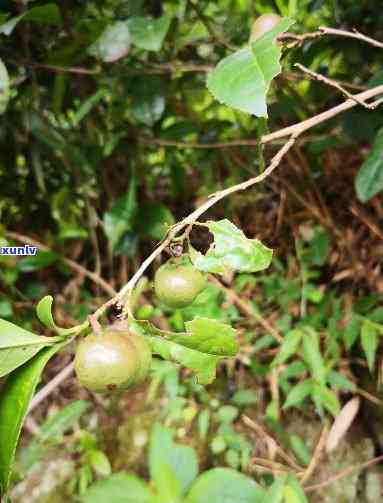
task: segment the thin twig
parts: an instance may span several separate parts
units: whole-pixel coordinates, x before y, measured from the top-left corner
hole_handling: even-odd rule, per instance
[[[44,400],[58,387],[73,373],[74,369],[74,363],[72,362],[66,366],[51,380],[44,386],[36,394],[31,401],[27,413],[29,414],[35,408]]]
[[[372,103],[370,104],[365,102],[349,92],[336,81],[325,76],[317,73],[307,68],[303,64],[297,63],[293,66],[295,66],[308,75],[314,80],[318,81],[323,82],[331,87],[333,87],[341,92],[345,96],[350,99],[353,100],[360,105],[368,109],[372,109],[376,108],[376,103]]]
[[[310,462],[307,468],[301,478],[301,483],[302,485],[308,481],[312,475],[318,465],[323,454],[327,438],[329,429],[327,424],[325,424],[322,430],[319,440],[317,444]]]
[[[337,29],[329,27],[319,27],[319,33],[326,35],[333,35],[345,37],[352,38],[365,42],[378,48],[383,48],[383,42],[377,40],[367,36],[355,30],[351,32],[345,30]]]
[[[361,471],[369,467],[377,464],[383,461],[383,454],[377,457],[365,462],[358,465],[354,465],[348,468],[329,478],[322,482],[308,486],[304,488],[306,492],[310,492],[318,490],[328,486],[352,474],[352,473]]]
[[[348,99],[343,103],[332,108],[313,117],[298,123],[292,125],[275,132],[263,136],[261,141],[264,143],[268,143],[276,139],[282,138],[294,134],[299,135],[305,131],[322,123],[334,117],[339,114],[356,106],[355,100]],[[366,91],[354,95],[355,98],[365,101],[373,97],[383,94],[383,85],[380,85]]]
[[[224,292],[228,299],[235,303],[242,313],[246,315],[246,316],[255,320],[280,343],[283,343],[283,338],[279,333],[260,313],[256,312],[252,305],[239,297],[234,291],[230,289],[225,287],[218,279],[213,276],[209,277],[209,281],[218,286]]]

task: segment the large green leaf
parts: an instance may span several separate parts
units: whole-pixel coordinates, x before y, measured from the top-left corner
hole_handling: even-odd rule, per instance
[[[131,39],[129,29],[127,23],[123,21],[118,21],[106,28],[97,41],[88,48],[88,53],[96,57],[105,62],[114,62],[126,56],[129,52]]]
[[[8,348],[13,347],[23,347],[31,345],[49,345],[55,342],[57,342],[57,338],[51,338],[43,336],[39,336],[20,327],[6,320],[0,319],[0,349]]]
[[[51,345],[62,339],[59,337],[46,337],[37,335],[22,328],[6,320],[0,319],[0,377],[3,377],[25,363],[37,354],[43,347]]]
[[[42,372],[49,359],[62,347],[61,343],[50,348],[46,348],[28,362],[11,374],[5,383],[1,391],[0,398],[0,490],[1,497],[5,495],[8,488],[15,452],[23,421],[27,411],[29,403],[34,393]]]
[[[209,75],[207,83],[208,88],[215,98],[222,103],[242,111],[262,117],[267,117],[266,95],[272,79],[280,73],[281,69],[280,63],[281,49],[276,43],[275,38],[290,27],[294,21],[285,17],[277,26],[265,34],[253,43],[223,59]]]
[[[79,496],[79,500],[83,503],[151,503],[154,496],[148,485],[134,474],[129,474],[124,472],[120,472],[112,475],[105,479],[98,481],[87,490],[83,495]]]
[[[383,129],[380,129],[376,137],[368,157],[362,165],[355,180],[355,187],[357,195],[360,201],[366,202],[383,190]]]
[[[256,239],[248,239],[241,230],[228,220],[224,219],[219,221],[209,221],[205,224],[214,237],[214,243],[205,255],[195,250],[191,249],[191,258],[196,268],[202,271],[213,273],[223,273],[230,269],[242,272],[255,272],[263,270],[269,266],[272,258],[272,250],[268,248]]]
[[[227,468],[215,468],[200,475],[194,483],[184,503],[221,503],[225,502],[246,503],[261,503],[264,495],[264,490],[252,479],[234,470]]]
[[[142,49],[153,51],[159,51],[161,48],[169,28],[171,20],[171,17],[168,13],[156,19],[154,19],[147,17],[134,17],[128,20],[128,25],[132,41],[133,44]]]
[[[151,478],[159,491],[164,495],[173,494],[176,498],[181,495],[184,495],[198,474],[198,463],[196,455],[194,451],[191,447],[176,444],[173,442],[171,432],[160,424],[156,424],[152,431],[149,452],[149,466]],[[164,472],[168,474],[165,480],[164,476]]]

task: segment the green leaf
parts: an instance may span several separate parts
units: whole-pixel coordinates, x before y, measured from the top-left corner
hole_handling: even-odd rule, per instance
[[[83,503],[152,503],[154,496],[148,485],[143,481],[133,474],[129,474],[124,472],[120,472],[112,475],[107,478],[97,482],[90,487],[84,494],[79,496],[79,500]]]
[[[49,345],[58,341],[56,338],[41,336],[39,336],[20,327],[6,320],[0,319],[0,349],[15,347],[21,347],[39,345]]]
[[[130,31],[132,42],[135,45],[139,48],[151,51],[159,51],[161,48],[169,28],[171,20],[171,15],[166,14],[156,19],[154,19],[147,17],[134,17],[129,19],[127,23]]]
[[[166,360],[176,362],[194,371],[196,374],[197,379],[200,384],[207,384],[212,382],[215,378],[216,366],[221,357],[202,353],[196,350],[188,348],[182,345],[166,339],[166,337],[172,337],[176,334],[158,329],[152,324],[145,320],[135,320],[130,326],[131,330],[145,334],[146,339],[152,350],[152,352],[159,355]]]
[[[59,255],[52,251],[38,251],[35,256],[26,257],[18,261],[16,266],[19,271],[25,273],[38,271],[51,265],[58,259]]]
[[[383,190],[383,129],[380,129],[375,139],[370,152],[367,158],[362,165],[355,180],[355,187],[358,199],[364,203],[368,201]]]
[[[34,7],[25,12],[19,16],[11,18],[0,26],[0,34],[5,34],[3,35],[9,36],[12,32],[16,26],[21,20],[25,20],[35,22],[42,25],[60,25],[62,20],[59,8],[56,4],[52,3]]]
[[[357,339],[359,335],[361,327],[361,323],[359,319],[355,316],[352,316],[350,320],[345,329],[344,329],[342,334],[345,345],[347,350],[350,350],[353,346]]]
[[[152,430],[149,452],[149,466],[151,478],[154,482],[157,488],[162,488],[161,493],[169,495],[172,494],[176,498],[180,495],[184,495],[198,474],[198,463],[195,452],[191,447],[178,445],[173,442],[171,433],[168,429],[157,423]]]
[[[320,349],[319,342],[319,338],[318,334],[314,331],[307,328],[302,340],[303,342],[303,357],[310,369],[313,378],[320,384],[324,386],[326,382],[326,369]]]
[[[8,72],[6,67],[0,58],[0,115],[5,112],[10,98],[10,81]]]
[[[175,334],[171,336],[167,336],[167,339],[194,350],[204,353],[219,356],[233,356],[239,351],[239,346],[235,338],[237,332],[230,326],[215,320],[199,317],[185,323],[187,334]]]
[[[0,400],[0,494],[6,494],[8,487],[16,448],[22,425],[24,419],[31,399],[34,393],[42,372],[49,359],[64,345],[58,344],[53,347],[44,349],[30,361],[12,373],[6,381],[1,391]]]
[[[284,490],[285,503],[309,503],[307,499],[304,491],[300,484],[296,478],[296,477],[290,474],[288,477]]]
[[[283,363],[295,353],[303,337],[303,333],[299,330],[291,330],[285,335],[282,343],[277,354],[271,364],[273,368]]]
[[[100,476],[104,477],[110,475],[112,471],[111,466],[109,460],[102,450],[96,449],[91,449],[88,453],[88,459],[89,463],[95,472]]]
[[[289,441],[290,439],[290,444],[291,448],[294,452],[298,459],[304,466],[308,466],[311,460],[312,456],[308,448],[300,436],[296,435],[291,435]]]
[[[313,393],[312,391],[312,396],[318,408],[322,406],[326,409],[335,417],[339,414],[340,410],[340,404],[338,399],[335,393],[326,386],[323,386],[319,384],[314,384]]]
[[[239,406],[240,406],[244,407],[253,405],[257,403],[258,401],[258,396],[256,392],[250,389],[242,389],[235,392],[231,400],[234,403]]]
[[[283,406],[284,409],[295,406],[299,406],[303,402],[307,396],[311,394],[313,389],[313,382],[310,378],[295,385],[289,392],[286,398],[286,400]]]
[[[378,347],[379,339],[377,330],[373,324],[369,320],[365,320],[362,325],[361,330],[361,343],[362,347],[367,359],[369,369],[371,372],[374,370],[376,353]]]
[[[52,315],[52,311],[53,297],[48,295],[40,300],[36,307],[36,314],[39,319],[46,327],[54,329],[57,328]]]
[[[225,502],[246,503],[261,503],[264,495],[263,489],[252,479],[230,468],[214,468],[200,475],[194,483],[184,503],[221,503]]]
[[[138,77],[134,82],[132,92],[132,114],[137,120],[150,127],[154,125],[163,115],[165,108],[165,99],[163,89],[163,79],[157,76],[147,76],[143,77]]]
[[[125,233],[131,230],[133,226],[133,222],[137,212],[137,183],[135,177],[131,177],[129,188],[125,195],[121,197],[110,211],[105,213],[103,218],[104,230],[106,235],[109,240],[113,250],[115,249]]]
[[[175,223],[175,220],[172,213],[165,205],[158,203],[149,203],[140,208],[138,222],[138,228],[141,234],[145,236],[148,236],[155,240],[159,240],[163,239],[169,227]]]
[[[280,476],[275,479],[273,483],[268,489],[262,500],[262,503],[282,503],[282,498],[283,498],[286,476]]]
[[[32,358],[42,349],[47,345],[45,344],[41,344],[37,345],[34,345],[0,349],[0,378],[10,373],[19,367]]]
[[[285,18],[274,28],[266,33],[252,44],[223,59],[209,75],[207,82],[208,89],[218,101],[239,110],[261,117],[267,117],[267,111],[266,96],[272,79],[280,73],[281,67],[279,62],[281,54],[280,46],[276,44],[275,38],[289,28],[295,22],[289,18]]]
[[[130,33],[127,22],[121,21],[117,21],[106,28],[99,38],[88,49],[88,53],[104,62],[114,62],[124,57],[129,53],[131,40]]]
[[[209,221],[205,224],[214,237],[214,243],[205,255],[195,250],[191,249],[191,258],[196,268],[202,271],[213,273],[223,273],[230,269],[242,272],[255,272],[263,270],[269,266],[272,258],[272,250],[268,248],[256,239],[248,239],[241,230],[228,220],[225,219],[220,221]]]

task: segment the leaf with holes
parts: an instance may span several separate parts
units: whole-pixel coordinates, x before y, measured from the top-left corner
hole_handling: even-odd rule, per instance
[[[214,242],[205,255],[193,249],[189,250],[192,261],[196,268],[202,271],[213,273],[224,273],[229,269],[241,272],[256,272],[268,268],[271,262],[273,251],[265,246],[258,239],[248,239],[241,230],[228,220],[224,219],[219,221],[209,221],[204,224],[214,236]]]

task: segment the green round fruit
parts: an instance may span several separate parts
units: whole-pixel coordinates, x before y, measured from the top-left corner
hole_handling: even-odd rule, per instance
[[[81,384],[90,390],[100,392],[111,390],[121,390],[129,388],[136,383],[136,380],[142,376],[142,368],[141,356],[139,345],[134,343],[132,339],[139,337],[124,331],[107,329],[100,335],[92,334],[88,336],[79,343],[75,357],[75,370],[77,377]],[[147,362],[147,356],[146,351],[143,360]]]
[[[184,257],[171,259],[160,267],[156,272],[154,282],[155,292],[159,300],[169,307],[176,308],[181,308],[190,305],[206,286],[206,275],[196,269],[192,264],[188,258]]]
[[[252,26],[251,31],[249,42],[253,42],[264,34],[272,29],[279,24],[282,19],[279,15],[270,13],[271,14],[264,14],[256,19]]]
[[[152,354],[151,350],[149,346],[142,335],[137,335],[129,334],[130,341],[135,348],[139,357],[139,367],[136,372],[135,377],[131,386],[141,384],[145,380],[149,373],[152,361]]]

